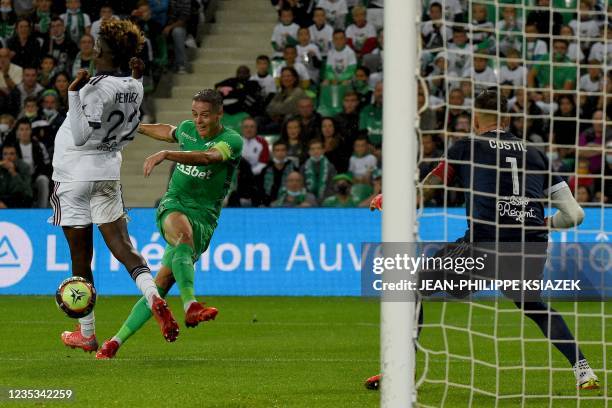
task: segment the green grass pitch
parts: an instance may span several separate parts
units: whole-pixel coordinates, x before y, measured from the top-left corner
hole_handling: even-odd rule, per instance
[[[205,299],[220,309],[218,319],[193,329],[181,328],[179,339],[173,345],[164,342],[155,323],[151,321],[121,349],[115,360],[97,361],[89,354],[63,346],[58,335],[74,324],[54,306],[52,297],[1,296],[0,301],[2,335],[0,346],[0,388],[72,388],[75,393],[75,401],[26,403],[0,401],[0,406],[44,406],[131,407],[159,406],[170,407],[377,407],[380,394],[364,389],[363,380],[379,371],[379,308],[377,302],[355,298],[223,297]],[[478,307],[472,307],[471,320],[467,305],[449,304],[443,314],[441,303],[426,303],[426,324],[444,322],[447,328],[427,327],[422,333],[422,345],[433,351],[444,350],[444,338],[453,354],[469,356],[471,347],[477,359],[488,362],[510,367],[521,362],[521,342],[513,340],[491,340],[486,336],[496,330],[500,339],[520,335],[521,322],[518,313],[500,313],[496,325],[492,311]],[[529,369],[527,393],[572,397],[567,400],[554,400],[553,407],[578,406],[571,373]],[[100,341],[112,335],[126,316],[136,298],[101,296],[96,307],[97,331]],[[562,356],[554,349],[549,360],[548,347],[535,326],[529,320],[524,326],[526,364],[536,367],[565,367]],[[457,384],[470,384],[471,363],[462,359],[430,354],[427,378],[434,381],[448,379]],[[579,407],[605,407],[604,395],[612,396],[602,369],[605,350],[610,360],[612,347],[603,345],[583,347],[605,386],[601,392],[583,393]],[[578,339],[597,341],[612,336],[612,318],[580,317]],[[419,389],[419,403],[439,407],[444,396],[445,385],[428,382]],[[481,390],[496,392],[496,369],[474,364],[475,385]],[[502,369],[499,375],[499,393],[520,392],[522,374],[516,369]],[[447,388],[445,407],[469,406],[470,391],[457,386]],[[477,392],[472,395],[472,407],[495,406],[495,399]],[[524,402],[527,407],[549,407],[549,400],[527,398]],[[580,305],[580,312],[601,313],[601,304]],[[178,318],[183,318],[178,298],[171,298],[170,304]],[[517,407],[520,399],[499,400],[498,406]],[[419,351],[417,376],[423,373],[424,353]],[[473,336],[452,327],[466,328],[470,323]],[[610,305],[605,305],[605,313],[612,315]],[[560,310],[574,305],[555,305]],[[568,319],[571,328],[574,319]]]

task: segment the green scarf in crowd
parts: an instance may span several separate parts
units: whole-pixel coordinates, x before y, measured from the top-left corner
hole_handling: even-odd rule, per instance
[[[330,163],[324,155],[318,160],[314,160],[313,158],[309,158],[304,165],[305,183],[308,191],[314,194],[317,199],[319,200],[323,198],[327,187],[327,182],[330,170]]]
[[[67,17],[66,31],[70,34],[71,38],[77,45],[85,31],[84,16],[80,9],[75,12],[68,10],[66,15]],[[73,16],[76,15],[77,19],[77,25],[75,28],[73,25]]]
[[[37,28],[40,33],[46,34],[49,30],[50,23],[51,19],[51,15],[50,12],[42,12],[38,11],[36,12],[38,19]]]

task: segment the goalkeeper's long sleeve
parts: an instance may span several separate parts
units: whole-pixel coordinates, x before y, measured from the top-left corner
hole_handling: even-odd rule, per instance
[[[581,224],[584,218],[584,211],[575,199],[569,187],[566,183],[563,187],[552,193],[551,197],[553,206],[559,210],[552,216],[550,226],[553,228],[570,228]]]

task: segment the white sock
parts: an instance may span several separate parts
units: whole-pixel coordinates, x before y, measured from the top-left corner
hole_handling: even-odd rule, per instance
[[[186,313],[192,303],[198,303],[195,301],[189,301],[184,304],[184,310]]]
[[[118,337],[114,336],[111,339],[111,341],[114,341],[118,343],[119,345],[120,347],[122,343],[122,342]]]
[[[580,381],[586,379],[593,377],[595,375],[593,371],[590,367],[586,359],[583,359],[579,361],[574,365],[574,370],[575,376],[578,382],[582,382]]]
[[[141,273],[136,277],[135,282],[139,289],[143,294],[151,308],[154,295],[155,296],[159,296],[158,290],[156,285],[151,274],[149,273]]]
[[[78,319],[81,329],[81,334],[85,337],[90,337],[94,335],[95,333],[95,318],[93,310],[91,313],[82,318]]]

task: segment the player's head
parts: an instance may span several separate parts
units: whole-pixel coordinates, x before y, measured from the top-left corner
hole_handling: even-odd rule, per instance
[[[131,21],[127,20],[110,20],[102,22],[96,44],[96,56],[94,59],[97,70],[110,70],[129,71],[129,60],[138,54],[144,45],[144,36],[139,27]]]
[[[507,118],[501,115],[507,111],[507,100],[495,89],[488,89],[483,91],[476,97],[474,107],[474,128],[477,134],[498,129],[504,129],[507,125]]]
[[[216,135],[221,127],[221,119],[223,115],[223,98],[220,93],[212,89],[205,89],[200,91],[193,97],[192,104],[192,116],[198,132],[201,137],[207,137],[210,135]]]

